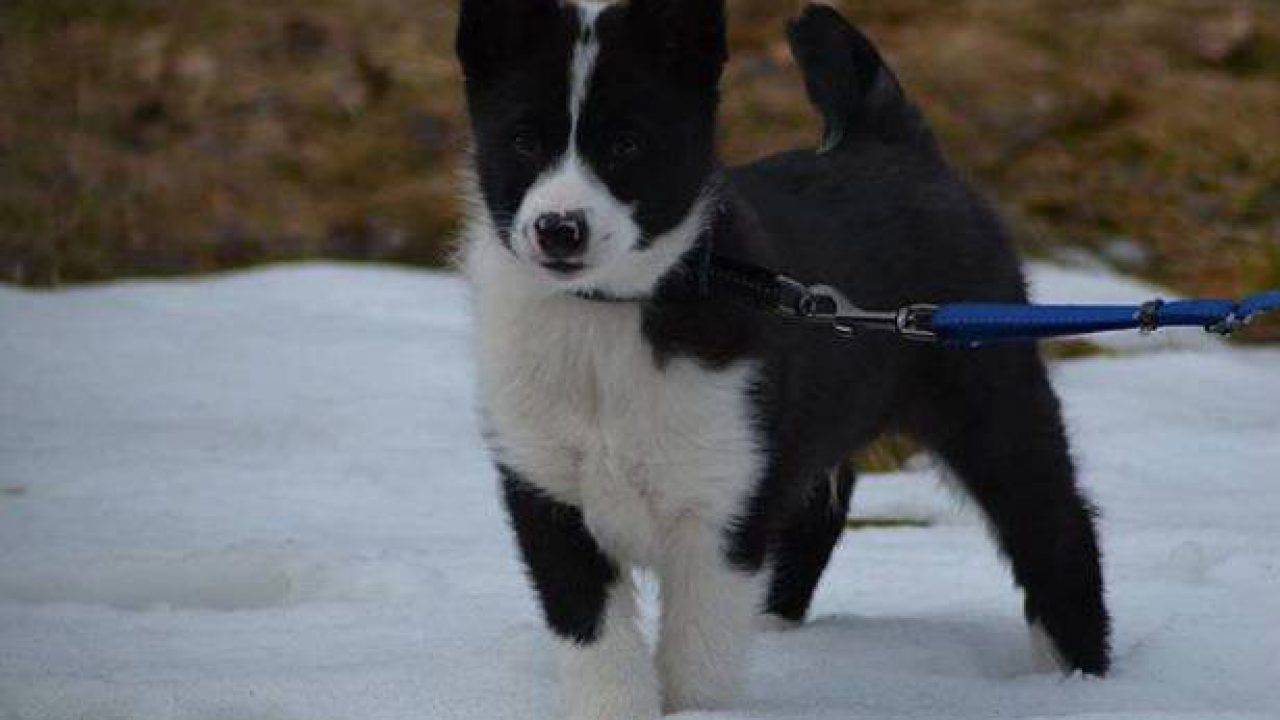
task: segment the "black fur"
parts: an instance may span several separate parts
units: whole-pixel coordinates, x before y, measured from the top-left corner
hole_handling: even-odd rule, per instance
[[[845,527],[857,473],[850,462],[841,463],[830,479],[824,478],[810,492],[802,504],[782,526],[772,541],[773,572],[766,603],[768,612],[794,623],[804,620],[821,576]]]
[[[560,637],[580,643],[592,643],[600,633],[608,591],[618,581],[619,569],[601,550],[585,526],[580,509],[554,501],[523,480],[510,468],[500,466],[504,498],[523,557],[540,600],[548,625]]]
[[[946,163],[919,113],[866,39],[829,8],[810,6],[789,30],[811,97],[828,122],[823,152],[803,149],[727,170],[715,165],[712,138],[724,36],[719,0],[634,0],[605,12],[597,26],[605,42],[584,117],[598,117],[580,129],[591,162],[615,195],[634,205],[648,238],[678,223],[706,184],[719,185],[723,208],[708,237],[717,253],[839,288],[855,305],[881,310],[915,302],[1026,301],[1019,261],[996,214]],[[813,486],[886,429],[912,434],[943,457],[986,513],[1025,593],[1027,619],[1042,623],[1071,667],[1101,676],[1109,667],[1109,626],[1092,508],[1078,491],[1057,401],[1035,347],[1010,345],[956,352],[879,335],[844,340],[821,328],[792,324],[733,304],[659,294],[645,303],[642,331],[660,365],[675,356],[694,357],[715,368],[746,357],[759,361],[764,376],[754,395],[768,470],[729,533],[729,558],[744,570],[760,569],[772,551],[780,569],[770,592],[769,610],[789,619],[801,619],[840,531],[840,520]],[[567,132],[565,71],[575,11],[534,15],[549,40],[500,73],[492,69],[476,38],[502,29],[483,29],[468,5],[546,4],[554,0],[466,0],[459,46],[467,72],[481,190],[500,231],[541,166],[512,156],[510,137],[520,125],[536,125],[553,151]],[[616,568],[602,556],[575,513],[541,498],[507,474],[508,498],[523,551],[554,628],[579,640],[589,640]],[[614,168],[604,148],[618,133],[635,133],[646,147],[641,159]],[[853,477],[844,473],[837,505],[846,505]],[[703,23],[694,29],[672,20],[674,12]]]
[[[812,5],[802,19],[788,25],[788,34],[792,52],[800,65],[810,99],[822,114],[826,124],[823,151],[834,150],[848,137],[865,134],[897,139],[926,139],[929,133],[921,115],[911,104],[901,102],[902,91],[897,79],[868,39],[845,22],[832,8]]]
[[[481,191],[503,242],[509,241],[510,226],[525,193],[550,161],[566,151],[570,118],[568,111],[569,79],[566,70],[578,30],[577,15],[564,12],[557,0],[469,0],[461,5],[456,48],[464,69],[465,89],[476,142],[474,161]]]

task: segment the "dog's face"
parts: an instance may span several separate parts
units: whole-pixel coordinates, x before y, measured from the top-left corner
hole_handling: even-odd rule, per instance
[[[480,194],[498,237],[537,277],[559,287],[634,292],[645,292],[688,246],[706,218],[704,193],[714,168],[714,138],[717,86],[725,55],[723,0],[638,0],[608,5],[538,0],[463,0],[457,41],[474,135],[474,162]]]

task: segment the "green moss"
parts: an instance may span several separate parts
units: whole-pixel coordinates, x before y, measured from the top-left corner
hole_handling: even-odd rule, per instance
[[[933,522],[916,518],[898,517],[890,517],[862,518],[852,517],[847,520],[845,525],[848,530],[889,529],[921,529],[931,527]]]

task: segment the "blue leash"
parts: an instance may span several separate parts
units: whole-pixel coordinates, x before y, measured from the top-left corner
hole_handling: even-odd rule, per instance
[[[1138,305],[1045,305],[986,303],[915,304],[889,311],[868,311],[853,305],[837,290],[827,285],[807,285],[771,269],[713,253],[708,243],[701,243],[687,272],[675,275],[671,290],[676,297],[710,298],[724,297],[779,316],[826,326],[843,336],[853,336],[866,331],[889,332],[908,339],[960,347],[974,347],[1003,342],[1031,342],[1042,339],[1132,329],[1151,331],[1166,327],[1198,327],[1223,335],[1231,334],[1262,314],[1280,310],[1280,290],[1261,293],[1238,302],[1227,300],[1152,301]],[[573,292],[577,298],[595,302],[644,302],[645,297],[619,297],[596,291]]]
[[[1227,335],[1239,329],[1259,315],[1280,309],[1280,290],[1250,296],[1240,302],[1217,300],[1153,301],[1139,305],[1028,305],[973,303],[958,303],[939,306],[931,315],[929,328],[938,340],[951,344],[970,346],[995,342],[1022,341],[1132,329],[1151,331],[1167,327],[1199,327],[1211,332]]]
[[[823,285],[805,287],[798,284],[791,286],[801,297],[790,314],[805,320],[829,325],[840,335],[854,335],[861,331],[888,331],[909,339],[962,347],[973,347],[1002,342],[1030,342],[1042,339],[1133,329],[1149,332],[1168,327],[1199,327],[1216,334],[1229,335],[1263,314],[1280,310],[1280,290],[1253,295],[1241,301],[1217,300],[1152,301],[1138,305],[1044,305],[987,303],[915,304],[892,311],[866,311],[851,305],[838,291]],[[788,278],[777,276],[784,283],[793,282]]]

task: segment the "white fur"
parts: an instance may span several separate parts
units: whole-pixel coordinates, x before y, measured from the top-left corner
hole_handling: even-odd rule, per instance
[[[574,259],[585,264],[585,270],[573,277],[565,286],[577,285],[599,287],[602,273],[608,272],[614,264],[623,261],[639,243],[641,231],[633,216],[632,209],[618,201],[582,159],[576,149],[571,149],[536,180],[524,197],[513,223],[512,242],[513,250],[533,267],[540,269],[547,279],[558,282],[561,277],[539,266],[548,259],[537,244],[534,222],[546,213],[582,213],[590,230],[590,238],[582,256]]]
[[[570,66],[570,89],[569,108],[571,120],[571,137],[575,135],[588,92],[591,78],[599,51],[598,37],[595,32],[595,24],[599,14],[608,6],[603,3],[582,3],[577,6],[584,32],[580,34]]]
[[[490,439],[498,459],[520,471],[558,501],[583,507],[588,525],[606,550],[624,560],[652,565],[662,558],[662,541],[678,522],[693,520],[720,528],[742,509],[742,501],[761,471],[762,460],[747,394],[757,375],[751,363],[711,372],[692,359],[676,358],[660,368],[641,333],[639,304],[590,302],[549,289],[492,238],[471,239],[465,253],[465,266],[474,286],[481,393]]]
[[[659,564],[662,603],[661,628],[657,657],[659,673],[663,683],[664,710],[671,713],[693,710],[719,709],[728,706],[737,692],[745,672],[748,644],[754,630],[754,622],[760,614],[764,575],[749,576],[727,566],[724,560],[722,536],[696,521],[679,522],[667,538],[664,555]]]
[[[557,651],[562,699],[569,720],[600,720],[612,718],[655,718],[660,714],[661,700],[658,680],[639,626],[635,589],[627,576],[613,588],[608,597],[602,634],[595,643],[584,645],[560,640]]]
[[[658,568],[664,606],[658,661],[669,709],[723,706],[736,686],[762,593],[755,580],[729,568],[723,554],[724,528],[742,508],[764,466],[747,393],[757,377],[754,365],[741,364],[713,373],[690,359],[676,358],[660,369],[641,334],[638,304],[593,303],[551,290],[491,236],[471,238],[464,257],[474,287],[482,403],[495,455],[553,498],[582,508],[587,526],[605,551],[624,566],[644,565]],[[650,661],[641,647],[613,635],[633,631],[611,613],[597,644],[563,652],[584,654],[566,666],[632,667]],[[565,677],[571,707],[595,707],[589,696],[619,693],[610,677],[594,671]],[[606,718],[652,717],[624,714],[591,716]],[[634,681],[643,686],[648,675],[639,672]],[[627,691],[639,697],[646,693],[639,687]]]

